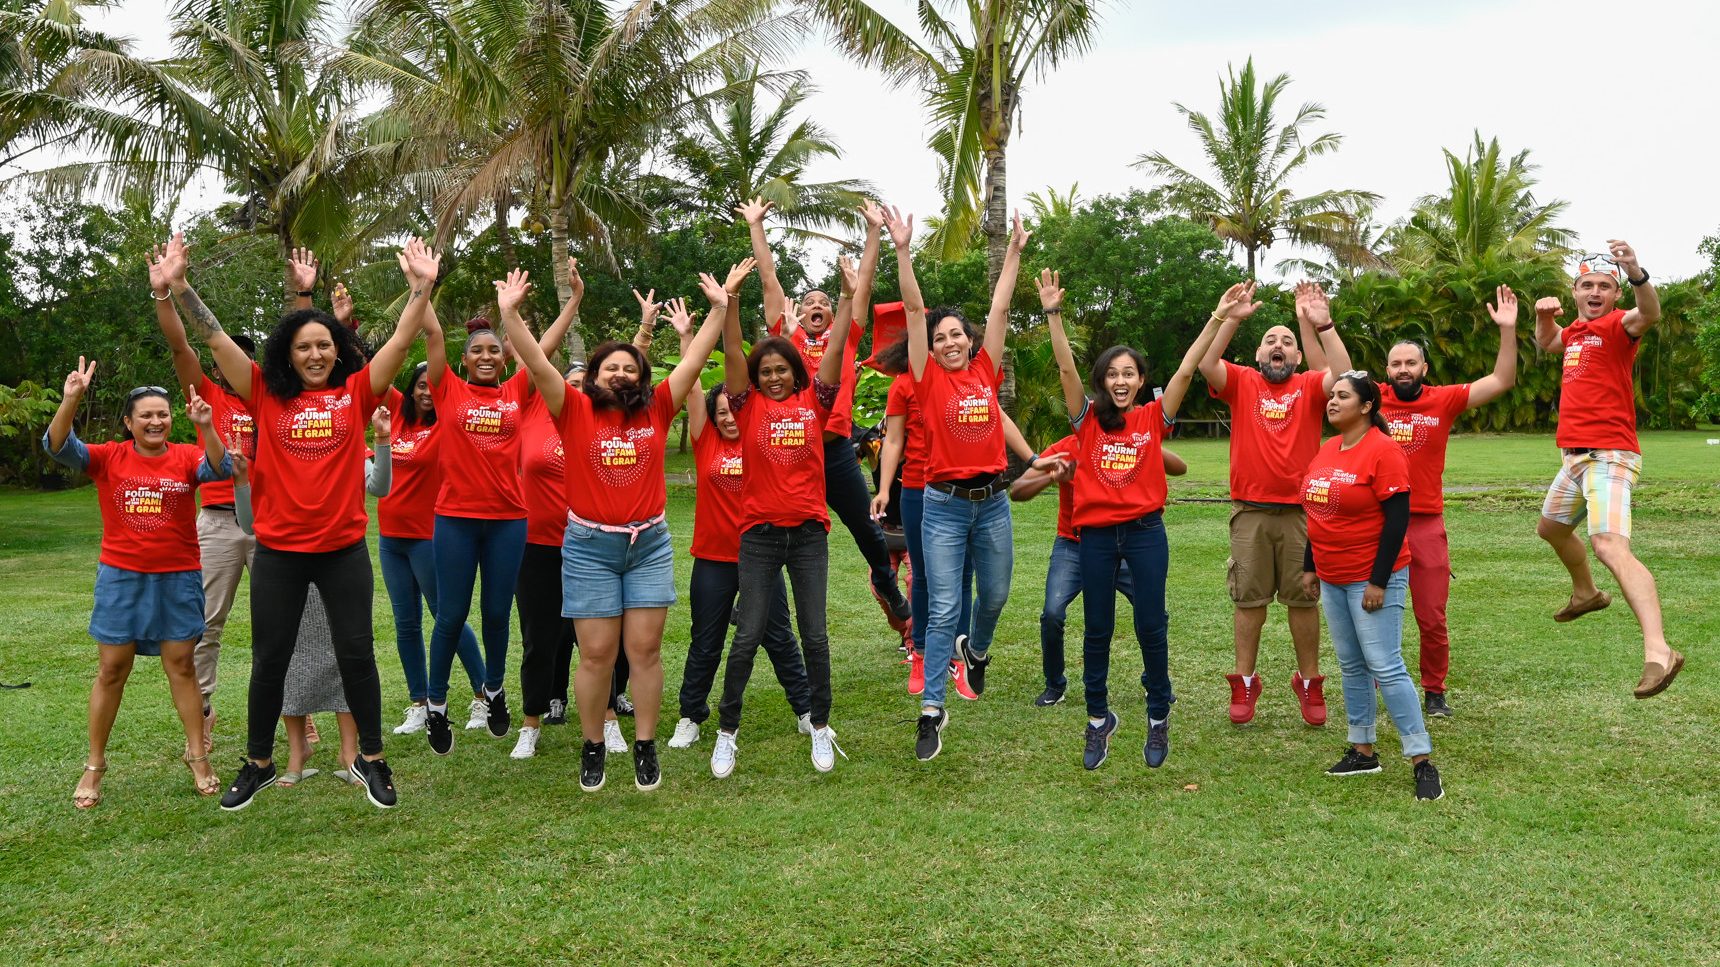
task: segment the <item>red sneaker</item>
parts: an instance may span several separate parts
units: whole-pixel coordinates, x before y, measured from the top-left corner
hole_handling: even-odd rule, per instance
[[[1323,726],[1327,720],[1327,709],[1323,694],[1324,675],[1316,676],[1311,679],[1304,679],[1298,671],[1292,677],[1292,688],[1298,700],[1304,721],[1311,726]]]
[[[910,657],[908,661],[910,668],[908,683],[908,693],[913,696],[921,695],[924,691],[925,683],[924,656],[916,652],[910,652]]]
[[[963,661],[956,660],[951,663],[949,678],[949,684],[960,697],[967,700],[978,700],[979,696],[972,688],[968,681],[967,670]]]
[[[1229,708],[1230,720],[1236,724],[1244,724],[1250,722],[1254,716],[1257,702],[1263,687],[1263,678],[1258,673],[1253,676],[1252,685],[1245,685],[1243,676],[1236,674],[1226,674],[1231,690],[1231,702]]]

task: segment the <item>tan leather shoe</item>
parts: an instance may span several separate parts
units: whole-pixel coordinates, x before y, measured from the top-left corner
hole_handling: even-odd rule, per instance
[[[1684,662],[1683,655],[1675,650],[1671,654],[1671,666],[1663,666],[1658,663],[1650,662],[1645,663],[1643,674],[1633,693],[1636,698],[1643,699],[1653,697],[1666,689],[1682,669]]]
[[[1573,595],[1568,604],[1554,615],[1554,621],[1562,623],[1570,622],[1588,613],[1605,609],[1613,602],[1610,595],[1604,591],[1597,591],[1596,596],[1579,603]]]

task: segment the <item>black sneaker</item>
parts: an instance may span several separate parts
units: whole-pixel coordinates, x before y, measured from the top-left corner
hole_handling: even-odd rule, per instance
[[[1427,717],[1451,717],[1455,714],[1446,701],[1444,693],[1430,692],[1425,692],[1424,712]]]
[[[659,787],[661,779],[655,740],[637,740],[633,746],[636,788],[641,791],[650,791]]]
[[[246,808],[260,791],[275,783],[278,774],[273,762],[261,768],[246,758],[241,769],[230,787],[222,797],[220,807],[226,811],[237,811]]]
[[[615,701],[615,710],[618,716],[633,716],[635,712],[635,708],[632,702],[628,698],[625,693],[617,695]]]
[[[432,707],[427,713],[426,732],[428,743],[433,752],[440,756],[447,756],[453,747],[454,739],[445,708],[439,711]]]
[[[1143,749],[1146,765],[1151,768],[1161,767],[1168,756],[1170,746],[1168,719],[1153,725],[1149,717],[1149,728],[1148,737]]]
[[[1065,697],[1065,690],[1054,688],[1048,686],[1034,701],[1035,707],[1050,707],[1062,703]]]
[[[1110,741],[1120,722],[1115,713],[1107,711],[1103,725],[1095,726],[1088,722],[1085,731],[1084,767],[1089,771],[1098,769],[1107,759]]]
[[[928,714],[923,710],[918,719],[915,753],[918,761],[931,761],[941,752],[941,732],[947,723],[947,711],[940,708],[935,715]]]
[[[908,621],[912,615],[910,603],[904,596],[892,575],[882,575],[871,578],[872,587],[896,621]]]
[[[377,808],[386,809],[394,807],[397,802],[397,794],[392,781],[392,772],[385,760],[365,760],[362,755],[353,760],[350,772],[361,781],[367,799]]]
[[[511,726],[511,717],[504,690],[491,697],[486,694],[488,701],[488,711],[487,724],[488,730],[492,736],[500,738],[507,735]]]
[[[583,792],[598,792],[605,784],[605,771],[606,749],[603,742],[583,741],[580,766],[580,786]]]
[[[1363,756],[1354,746],[1350,746],[1340,760],[1326,771],[1326,775],[1340,777],[1378,773],[1382,771],[1379,759],[1377,754]]]
[[[955,642],[957,651],[966,664],[968,683],[976,695],[984,694],[986,669],[991,660],[989,653],[981,655],[971,649],[969,635],[958,635]]]
[[[1443,798],[1444,792],[1438,771],[1428,759],[1414,765],[1415,796],[1420,801],[1435,801]]]
[[[550,700],[548,713],[542,720],[544,725],[566,725],[566,702],[558,698]]]

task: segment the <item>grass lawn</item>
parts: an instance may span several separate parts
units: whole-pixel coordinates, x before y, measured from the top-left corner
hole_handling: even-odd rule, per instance
[[[1146,731],[1132,637],[1119,637],[1111,685],[1124,725],[1103,770],[1082,771],[1078,666],[1071,703],[1041,711],[1037,616],[1056,503],[1049,498],[1016,507],[1017,567],[985,699],[953,706],[942,757],[916,764],[905,674],[845,531],[833,533],[831,604],[837,728],[850,759],[819,777],[767,668],[757,669],[734,777],[718,783],[707,772],[713,724],[693,751],[663,750],[664,788],[640,795],[618,757],[601,794],[577,791],[577,727],[548,728],[537,760],[511,762],[507,741],[461,733],[452,757],[436,760],[419,735],[387,742],[403,805],[385,813],[323,775],[229,816],[196,795],[178,756],[182,741],[159,668],[140,659],[113,737],[103,804],[87,814],[72,809],[96,647],[85,634],[99,527],[92,491],[0,494],[0,681],[34,680],[34,688],[0,694],[0,939],[18,962],[733,963],[1715,963],[1720,806],[1711,747],[1720,689],[1706,662],[1720,636],[1720,448],[1703,444],[1708,433],[1647,435],[1646,474],[1636,502],[1636,549],[1657,575],[1672,641],[1689,656],[1685,674],[1662,698],[1632,700],[1642,652],[1625,604],[1566,626],[1550,621],[1569,589],[1555,560],[1533,534],[1540,490],[1559,462],[1548,437],[1455,438],[1448,485],[1493,488],[1455,495],[1447,510],[1454,562],[1452,719],[1430,723],[1448,797],[1418,804],[1389,723],[1381,728],[1384,775],[1338,782],[1320,775],[1344,748],[1341,690],[1328,654],[1333,722],[1321,730],[1301,725],[1288,685],[1294,662],[1280,611],[1261,650],[1267,690],[1255,723],[1238,729],[1225,716],[1231,656],[1224,504],[1194,500],[1171,506],[1172,671],[1179,696],[1168,765],[1150,772],[1138,753]],[[242,596],[224,650],[216,763],[228,780],[242,748],[250,628]],[[1221,496],[1226,472],[1223,442],[1179,441],[1192,469],[1173,496]],[[389,727],[406,701],[379,576],[375,622]],[[672,698],[688,638],[685,602],[671,613],[665,659]],[[669,511],[680,548],[691,536],[692,499],[678,488]],[[333,771],[334,719],[326,716],[316,766]],[[1079,604],[1069,644],[1079,663]],[[669,701],[660,740],[677,718]]]

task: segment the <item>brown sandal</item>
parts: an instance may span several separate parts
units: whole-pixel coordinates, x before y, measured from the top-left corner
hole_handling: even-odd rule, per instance
[[[82,810],[93,808],[101,801],[102,795],[100,787],[88,792],[74,792],[73,800],[76,808]],[[107,765],[95,766],[84,763],[84,773],[104,774],[107,770]]]
[[[201,778],[197,777],[195,767],[196,763],[206,763],[208,759],[208,753],[193,757],[188,753],[181,758],[193,775],[196,790],[202,796],[207,797],[215,795],[221,791],[221,781],[211,768],[210,776]]]
[[[1554,616],[1555,621],[1561,623],[1570,622],[1586,614],[1608,608],[1612,602],[1610,595],[1604,591],[1597,591],[1596,595],[1586,601],[1580,602],[1573,596],[1564,608],[1557,612]]]

